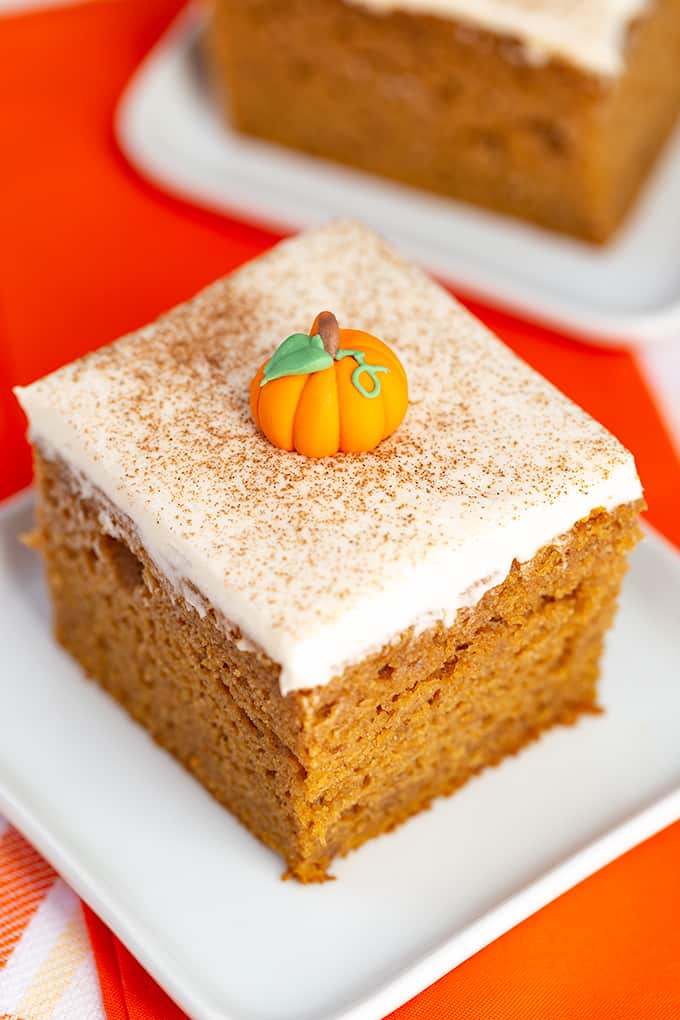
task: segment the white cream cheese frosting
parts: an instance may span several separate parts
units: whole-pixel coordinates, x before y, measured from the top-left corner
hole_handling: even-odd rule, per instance
[[[524,46],[528,60],[539,62],[560,58],[574,65],[604,76],[616,75],[623,69],[627,31],[630,23],[650,6],[650,0],[344,0],[349,4],[380,14],[402,11],[448,18],[498,34],[510,36]]]
[[[431,279],[402,260],[368,228],[341,221],[286,241],[151,325],[16,392],[30,420],[30,437],[53,451],[130,518],[151,557],[182,593],[192,587],[232,625],[280,666],[281,693],[320,685],[409,629],[452,622],[459,607],[474,604],[486,590],[504,579],[515,559],[524,563],[596,508],[612,509],[642,496],[633,458],[614,437],[521,361]],[[410,405],[402,427],[372,453],[314,460],[277,450],[257,431],[249,412],[248,387],[255,370],[287,334],[308,330],[318,310],[333,309],[341,324],[370,331],[392,345],[408,369]]]

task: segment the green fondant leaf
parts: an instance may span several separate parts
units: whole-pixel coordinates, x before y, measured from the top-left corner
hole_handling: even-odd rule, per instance
[[[331,366],[333,362],[331,355],[325,350],[322,339],[318,334],[312,337],[306,334],[293,334],[283,341],[265,367],[263,376],[260,386],[281,377],[311,373],[323,370]]]
[[[323,344],[320,336],[311,337],[307,334],[301,333],[295,333],[285,339],[276,350],[273,356],[272,360],[277,358],[294,352],[294,351],[306,348],[318,341],[316,345],[323,349]]]

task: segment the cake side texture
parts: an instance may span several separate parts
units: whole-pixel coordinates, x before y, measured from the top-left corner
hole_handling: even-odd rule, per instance
[[[583,713],[597,710],[596,686],[604,634],[612,619],[627,552],[639,538],[636,503],[591,514],[525,564],[515,562],[504,581],[487,591],[475,606],[460,610],[450,628],[439,624],[418,635],[411,630],[326,685],[280,697],[278,664],[242,640],[242,635],[210,607],[203,613],[186,601],[150,559],[133,526],[98,490],[83,486],[63,461],[46,456],[38,445],[35,464],[40,503],[34,542],[45,558],[57,638],[85,669],[259,838],[283,857],[290,874],[305,882],[325,879],[334,856],[343,855],[428,806],[434,797],[451,793],[477,772],[516,751],[555,723],[572,723]]]

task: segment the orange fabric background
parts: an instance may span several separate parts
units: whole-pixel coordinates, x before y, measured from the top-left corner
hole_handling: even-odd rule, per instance
[[[111,125],[115,102],[130,73],[181,5],[180,0],[102,0],[95,4],[0,21],[0,497],[29,482],[30,468],[22,419],[8,386],[22,383],[142,323],[277,240],[266,230],[197,210],[160,193],[139,179],[117,150]],[[472,958],[393,1015],[401,1020],[457,1017],[461,1020],[521,1020],[535,1017],[676,1020],[680,1015],[680,823],[626,855]],[[475,308],[515,349],[605,423],[635,452],[647,491],[651,520],[680,546],[680,465],[631,356],[621,351],[594,350],[474,304]],[[111,1018],[170,1017],[170,1008],[144,973],[95,918],[89,921]]]

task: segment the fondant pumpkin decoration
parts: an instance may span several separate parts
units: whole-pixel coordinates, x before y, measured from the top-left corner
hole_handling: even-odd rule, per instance
[[[250,402],[253,419],[274,446],[315,458],[329,456],[339,452],[358,453],[370,451],[398,428],[407,410],[408,384],[404,368],[395,353],[382,341],[366,332],[340,328],[334,314],[326,311],[317,316],[309,335],[300,333],[289,336],[260,368],[250,384]]]

